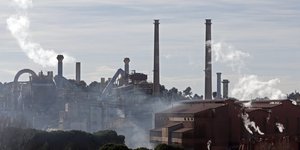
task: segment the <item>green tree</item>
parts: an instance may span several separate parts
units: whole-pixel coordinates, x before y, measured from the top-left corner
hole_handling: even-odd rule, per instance
[[[192,90],[191,87],[187,87],[183,92],[185,97],[192,99],[191,98],[192,93],[191,90]]]
[[[150,150],[150,149],[143,147],[139,147],[141,148],[137,148],[134,150]]]
[[[197,95],[199,94],[194,94],[193,99],[201,99],[201,96]]]
[[[300,93],[296,91],[294,92],[293,92],[287,95],[288,100],[289,99],[296,100],[300,100]]]
[[[101,146],[99,150],[129,150],[129,149],[126,145],[120,144],[106,144],[102,146],[102,148]]]

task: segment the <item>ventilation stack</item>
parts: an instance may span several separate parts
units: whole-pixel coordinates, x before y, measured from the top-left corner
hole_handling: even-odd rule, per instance
[[[124,68],[125,72],[124,79],[124,83],[126,86],[129,82],[129,65],[130,59],[128,58],[124,58]]]
[[[211,51],[212,53],[211,44],[211,19],[206,19],[206,30],[205,47],[205,99],[207,100],[211,100],[212,98],[212,60],[212,56]]]
[[[76,82],[80,82],[81,80],[81,63],[80,62],[76,62]]]
[[[217,74],[217,94],[216,99],[221,99],[222,98],[221,93],[221,81],[222,83],[221,78],[221,74],[219,71]]]
[[[154,71],[153,80],[153,94],[154,96],[158,96],[160,92],[160,81],[159,77],[160,79],[159,66],[159,20],[154,20],[154,68],[153,73]]]
[[[224,99],[228,99],[229,98],[228,95],[229,87],[228,89],[229,85],[229,81],[230,80],[224,79],[222,83],[223,83],[223,97]]]
[[[63,77],[63,62],[64,56],[62,55],[57,55],[58,65],[58,74],[57,74],[59,77]]]

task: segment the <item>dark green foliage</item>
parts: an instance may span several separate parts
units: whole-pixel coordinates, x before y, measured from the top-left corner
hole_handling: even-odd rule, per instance
[[[116,131],[100,131],[93,134],[88,133],[81,131],[58,131],[48,132],[30,129],[10,128],[6,128],[0,131],[0,149],[11,150],[97,150],[105,144],[109,143],[124,144],[125,137],[121,135],[117,135]]]
[[[127,146],[122,144],[106,144],[99,149],[100,150],[129,150]]]
[[[134,150],[150,150],[150,149],[143,147],[141,147],[136,149]]]
[[[212,94],[213,98],[216,98],[217,96],[217,92],[213,92]]]
[[[161,97],[162,99],[166,99],[166,101],[175,101],[173,100],[178,101],[182,100],[199,99],[203,99],[203,95],[202,97],[197,94],[194,95],[194,97],[192,96],[193,94],[191,87],[187,87],[185,90],[181,91],[180,91],[176,88],[174,87],[168,90],[163,86],[160,87]]]
[[[300,100],[300,93],[296,91],[294,92],[293,92],[287,95],[288,100],[289,99],[296,100]]]
[[[125,136],[121,135],[117,135],[117,133],[115,131],[111,130],[102,130],[104,131],[100,131],[96,132],[93,134],[96,138],[97,143],[100,143],[102,145],[109,143],[124,144],[125,142]]]
[[[101,84],[99,82],[93,81],[95,82],[90,83],[87,87],[88,92],[99,92],[101,88]]]
[[[197,100],[202,99],[203,99],[203,98],[202,94],[200,97],[198,94],[194,94],[193,99]]]
[[[0,132],[0,149],[3,150],[24,150],[26,145],[34,136],[34,135],[38,133],[40,131],[33,129],[29,129],[11,128],[2,128]]]
[[[185,96],[190,97],[191,97],[192,94],[191,89],[192,91],[191,87],[187,87],[183,92]]]
[[[184,150],[184,149],[179,147],[165,144],[160,144],[156,146],[154,150]]]

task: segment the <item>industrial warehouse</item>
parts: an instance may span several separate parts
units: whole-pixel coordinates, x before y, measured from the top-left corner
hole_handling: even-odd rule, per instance
[[[154,144],[162,143],[178,145],[188,149],[195,149],[222,150],[230,149],[243,150],[280,149],[299,150],[300,126],[300,108],[296,102],[288,99],[278,100],[245,100],[241,101],[228,97],[229,79],[221,79],[221,73],[217,72],[217,91],[214,97],[212,89],[212,63],[211,30],[211,20],[206,18],[205,65],[205,90],[204,99],[200,99],[185,101],[179,100],[166,100],[162,102],[167,106],[162,111],[154,108],[154,103],[163,101],[162,86],[160,82],[159,45],[159,20],[154,20],[154,46],[153,83],[148,82],[148,75],[134,71],[130,72],[129,57],[124,58],[124,67],[117,70],[111,78],[101,78],[100,82],[93,82],[88,85],[81,79],[81,62],[75,62],[75,79],[65,79],[63,72],[63,55],[57,55],[57,72],[56,76],[52,71],[48,71],[45,75],[42,71],[37,73],[30,69],[23,69],[16,73],[13,82],[7,83],[1,86],[0,109],[1,113],[0,118],[5,122],[0,126],[17,126],[48,130],[80,130],[92,132],[105,129],[128,130],[140,125],[146,133],[146,138],[150,137],[149,141]],[[29,81],[18,81],[23,74],[30,74]],[[182,103],[173,106],[178,101]],[[134,136],[139,133],[130,133]],[[221,87],[223,82],[223,94]]]
[[[205,65],[205,99],[183,102],[176,106],[155,114],[155,127],[150,132],[150,141],[153,143],[162,143],[178,145],[184,147],[184,149],[191,149],[200,150],[204,149],[213,150],[225,150],[229,149],[240,150],[262,150],[266,149],[287,150],[298,150],[300,143],[300,108],[296,101],[288,100],[246,100],[240,101],[236,99],[228,97],[228,80],[223,80],[223,97],[221,93],[221,73],[217,73],[217,92],[214,100],[212,97],[212,81],[211,36],[211,20],[207,18],[206,25]]]
[[[187,102],[183,103],[179,106],[166,110],[155,115],[155,128],[150,131],[151,142],[157,143],[177,144],[182,146],[186,149],[225,149],[235,149],[239,150],[260,149],[296,150],[299,149],[300,119],[300,107],[294,102],[290,100],[247,101],[241,102],[237,100],[227,99],[229,100],[197,101]]]

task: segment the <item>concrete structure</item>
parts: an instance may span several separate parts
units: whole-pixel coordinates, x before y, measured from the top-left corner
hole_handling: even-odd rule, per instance
[[[221,89],[221,81],[222,83],[221,78],[221,74],[219,71],[217,74],[217,94],[216,99],[221,99],[222,98]]]
[[[206,19],[206,29],[205,46],[205,99],[207,100],[211,100],[212,98],[212,61],[211,50],[212,52],[211,45],[211,19]]]
[[[228,94],[229,88],[229,80],[225,79],[224,79],[222,83],[223,83],[223,98],[225,99],[229,98]]]
[[[124,58],[124,69],[125,73],[124,78],[124,83],[126,86],[129,82],[129,65],[130,59],[128,58]]]
[[[76,82],[80,82],[81,80],[81,63],[80,62],[76,62]]]
[[[153,74],[154,72],[153,79],[153,94],[154,96],[158,96],[160,92],[160,78],[159,61],[159,20],[154,20],[154,67]]]
[[[59,77],[63,77],[63,62],[64,56],[62,55],[57,55],[58,65],[58,70],[57,74]]]
[[[185,102],[180,105],[156,114],[155,115],[155,129],[150,130],[150,139],[152,143],[159,143],[176,144],[184,147],[184,149],[204,149],[219,150],[235,149],[238,150],[257,150],[272,149],[281,150],[285,149],[292,150],[298,150],[300,143],[300,106],[289,100],[250,101],[224,100],[226,101],[199,101]]]

